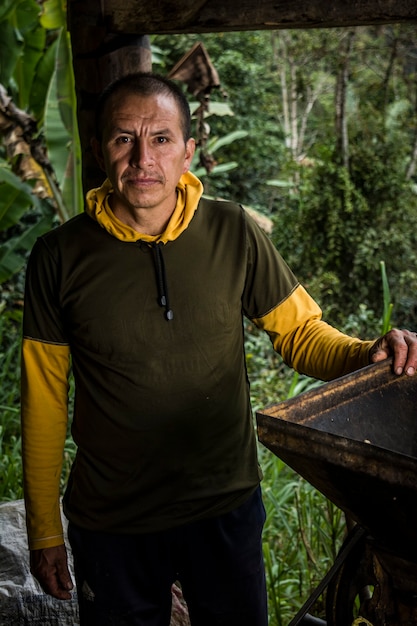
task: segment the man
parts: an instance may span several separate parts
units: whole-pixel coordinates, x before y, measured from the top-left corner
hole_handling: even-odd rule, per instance
[[[58,598],[69,599],[72,585],[68,571],[59,510],[59,483],[67,419],[67,385],[70,355],[75,379],[75,407],[72,433],[78,449],[64,501],[74,559],[82,625],[130,624],[168,626],[173,581],[180,580],[193,625],[264,626],[268,623],[261,539],[264,514],[259,486],[260,480],[244,355],[242,314],[269,334],[274,347],[293,368],[318,378],[331,379],[393,354],[395,373],[413,375],[417,365],[417,341],[414,332],[394,330],[373,343],[347,337],[321,321],[321,311],[289,270],[271,243],[237,204],[204,200],[201,182],[188,172],[195,148],[187,103],[178,87],[162,78],[142,74],[125,77],[110,86],[98,102],[96,135],[91,146],[107,177],[102,187],[87,194],[86,211],[38,240],[33,249],[27,272],[22,360],[22,424],[26,511],[32,571],[46,592]]]

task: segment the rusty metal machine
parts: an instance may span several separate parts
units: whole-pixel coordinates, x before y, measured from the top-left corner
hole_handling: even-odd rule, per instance
[[[304,393],[297,397],[271,406],[257,413],[258,435],[262,443],[345,512],[353,526],[330,572],[290,625],[302,624],[302,618],[326,587],[327,603],[326,617],[328,626],[417,626],[417,377],[397,376],[393,374],[391,361],[383,361]]]

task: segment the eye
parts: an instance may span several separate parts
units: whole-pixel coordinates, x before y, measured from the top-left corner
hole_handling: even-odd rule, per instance
[[[128,136],[120,136],[116,138],[115,141],[118,144],[126,144],[130,142],[131,140],[132,139]]]

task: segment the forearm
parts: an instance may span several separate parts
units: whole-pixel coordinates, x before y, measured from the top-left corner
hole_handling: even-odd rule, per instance
[[[370,364],[370,350],[375,341],[363,341],[347,336],[320,320],[313,320],[308,322],[303,326],[283,337],[275,337],[274,344],[277,351],[282,355],[285,362],[297,371],[322,380],[330,380],[342,376]]]
[[[286,363],[297,371],[322,380],[328,380],[336,378],[360,368],[370,363],[370,349],[374,345],[374,341],[367,342],[347,336],[321,320],[322,313],[320,308],[300,284],[294,291],[280,304],[261,318],[254,320],[257,325],[268,333],[275,349],[283,358]]]
[[[59,488],[68,417],[68,386],[69,346],[44,343],[24,338],[22,348],[21,414],[22,418],[22,457],[24,477],[24,492],[29,546],[32,550],[55,546],[63,543],[63,534],[59,503]]]

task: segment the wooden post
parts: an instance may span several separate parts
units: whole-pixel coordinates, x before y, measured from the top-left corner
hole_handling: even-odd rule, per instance
[[[94,132],[94,110],[98,95],[110,82],[124,75],[138,71],[151,71],[152,67],[150,44],[148,35],[132,34],[116,35],[108,31],[100,10],[100,2],[96,0],[69,0],[68,5],[68,28],[71,37],[75,83],[77,99],[77,112],[82,155],[83,186],[84,192],[94,187],[100,186],[105,175],[98,166],[91,151],[90,142]],[[94,19],[85,13],[87,3],[90,7],[93,2],[97,4]]]

